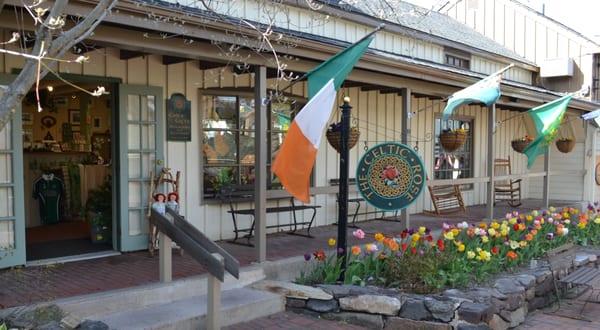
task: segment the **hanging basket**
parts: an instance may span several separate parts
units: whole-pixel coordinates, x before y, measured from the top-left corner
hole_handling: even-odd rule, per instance
[[[439,137],[440,143],[445,151],[452,152],[458,149],[465,143],[467,136],[467,131],[462,129],[458,130],[454,130],[442,132]]]
[[[339,152],[340,152],[341,148],[341,130],[330,130],[328,129],[326,133],[327,140],[331,146]],[[348,150],[354,147],[358,141],[360,136],[360,130],[356,127],[351,127],[349,132],[348,141]]]
[[[525,149],[531,142],[532,141],[523,139],[518,139],[516,140],[511,141],[511,145],[514,151],[518,152],[519,153],[523,153],[523,152]]]
[[[564,138],[556,141],[556,145],[559,151],[563,153],[568,153],[572,151],[575,145],[575,140],[573,139],[568,138]]]

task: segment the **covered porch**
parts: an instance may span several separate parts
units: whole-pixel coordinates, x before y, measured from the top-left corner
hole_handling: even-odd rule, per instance
[[[45,266],[0,270],[0,309],[113,290],[130,288],[159,282],[159,258],[151,257],[146,250],[98,259],[78,261]],[[288,235],[284,232],[269,234],[267,238],[267,260],[274,263],[289,258],[301,258],[306,253],[311,253],[320,249],[328,249],[326,240],[337,235],[337,227],[332,225],[318,227],[313,233],[316,238],[308,239],[304,237]],[[443,222],[456,223],[463,221],[473,222],[483,218],[486,213],[486,205],[470,206],[467,213],[438,217],[420,213],[411,216],[412,226],[425,226],[431,229],[435,236],[439,231]],[[176,249],[173,254],[173,278],[179,279],[206,274],[205,270],[187,254],[180,255]],[[388,234],[399,234],[406,225],[396,219],[389,218],[385,220],[370,220],[358,223],[360,227],[370,236],[377,232]],[[255,254],[253,249],[220,241],[219,244],[239,260],[242,267],[252,265],[255,260]],[[541,200],[526,199],[520,207],[514,208],[504,205],[497,205],[496,212],[501,216],[510,211],[525,212],[541,208],[543,204]],[[554,207],[572,206],[577,207],[577,203],[565,201],[550,201]],[[355,244],[359,241],[353,237],[349,228],[349,244]]]

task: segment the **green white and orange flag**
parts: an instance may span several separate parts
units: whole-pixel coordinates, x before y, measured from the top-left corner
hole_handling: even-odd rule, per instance
[[[527,167],[530,168],[534,163],[537,156],[545,153],[550,143],[551,143],[556,139],[558,130],[569,103],[573,95],[567,95],[558,99],[527,111],[526,115],[533,121],[536,133],[536,138],[522,151],[528,158],[528,163]]]
[[[306,74],[307,80],[309,101],[300,111],[291,124],[273,164],[272,170],[279,178],[284,188],[297,199],[306,203],[310,201],[309,192],[310,177],[322,136],[327,123],[331,115],[336,98],[336,93],[356,63],[362,56],[373,39],[377,29],[359,41],[335,55]]]

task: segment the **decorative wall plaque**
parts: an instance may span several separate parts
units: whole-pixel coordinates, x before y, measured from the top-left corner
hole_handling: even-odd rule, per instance
[[[167,102],[167,118],[166,122],[167,126],[167,141],[180,141],[187,142],[191,141],[191,102],[187,100],[183,94],[175,92]]]
[[[414,202],[424,189],[425,183],[425,170],[422,160],[413,149],[406,145],[392,142],[377,145],[369,149],[363,156],[358,165],[356,174],[358,190],[364,199],[374,207],[384,210],[397,210],[406,208]]]

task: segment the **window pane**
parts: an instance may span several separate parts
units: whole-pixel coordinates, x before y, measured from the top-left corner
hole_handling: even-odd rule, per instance
[[[155,99],[154,95],[144,95],[142,96],[141,97],[141,120],[144,121],[155,121]]]
[[[14,200],[13,199],[13,188],[7,187],[0,187],[0,217],[12,217],[14,216],[13,207]]]
[[[271,128],[274,130],[283,131],[287,131],[291,122],[293,115],[293,109],[294,109],[292,105],[288,103],[271,103]]]
[[[232,163],[232,164],[237,162],[237,146],[235,132],[227,131],[205,131],[203,134],[203,147],[204,163],[207,164]]]
[[[15,238],[14,225],[14,221],[0,221],[0,250],[7,250],[15,248]]]
[[[241,98],[239,99],[240,105],[240,110],[239,114],[240,122],[240,130],[255,130],[255,118],[254,113],[255,115],[254,99]]]
[[[4,154],[0,153],[0,183],[11,183],[12,181],[12,155],[10,154]]]
[[[204,167],[204,173],[203,184],[205,197],[210,197],[214,198],[216,193],[223,186],[229,184],[238,184],[238,172],[236,167]]]
[[[272,162],[277,154],[282,143],[285,137],[285,133],[272,133],[271,136],[271,162]]]
[[[241,166],[240,169],[240,183],[243,184],[253,184],[255,180],[255,167],[253,166]]]
[[[140,148],[140,125],[136,124],[129,124],[128,127],[128,149],[133,150],[139,150]]]
[[[9,121],[6,125],[0,132],[0,150],[10,150],[12,147],[12,138],[11,133],[12,135],[11,126],[11,122]]]
[[[224,129],[237,129],[237,120],[238,116],[237,107],[237,98],[234,96],[203,96],[202,100],[204,109],[203,124],[203,128]]]
[[[132,208],[134,208],[141,207],[142,199],[142,183],[140,182],[129,182],[128,185],[128,206]]]
[[[137,153],[129,153],[128,156],[128,177],[131,178],[137,178],[141,177],[141,155]]]
[[[473,120],[465,120],[451,119],[443,122],[440,118],[435,118],[435,126],[434,165],[434,179],[448,179],[469,178],[473,177],[472,151],[473,135]],[[467,138],[464,144],[458,149],[453,152],[446,152],[441,145],[439,139],[439,134],[447,130],[455,130],[460,128],[467,129]],[[471,189],[473,185],[468,185],[465,189]]]
[[[128,95],[127,113],[127,117],[129,121],[139,121],[140,119],[140,99],[139,95]]]
[[[142,139],[142,149],[154,149],[155,147],[155,126],[153,125],[141,125]]]
[[[134,236],[139,235],[143,232],[142,223],[142,211],[138,210],[130,210],[129,213],[129,235]]]
[[[254,152],[255,154],[254,142],[255,136],[254,132],[240,132],[239,136],[240,158],[240,164],[244,165],[245,164],[255,164],[255,157]]]

